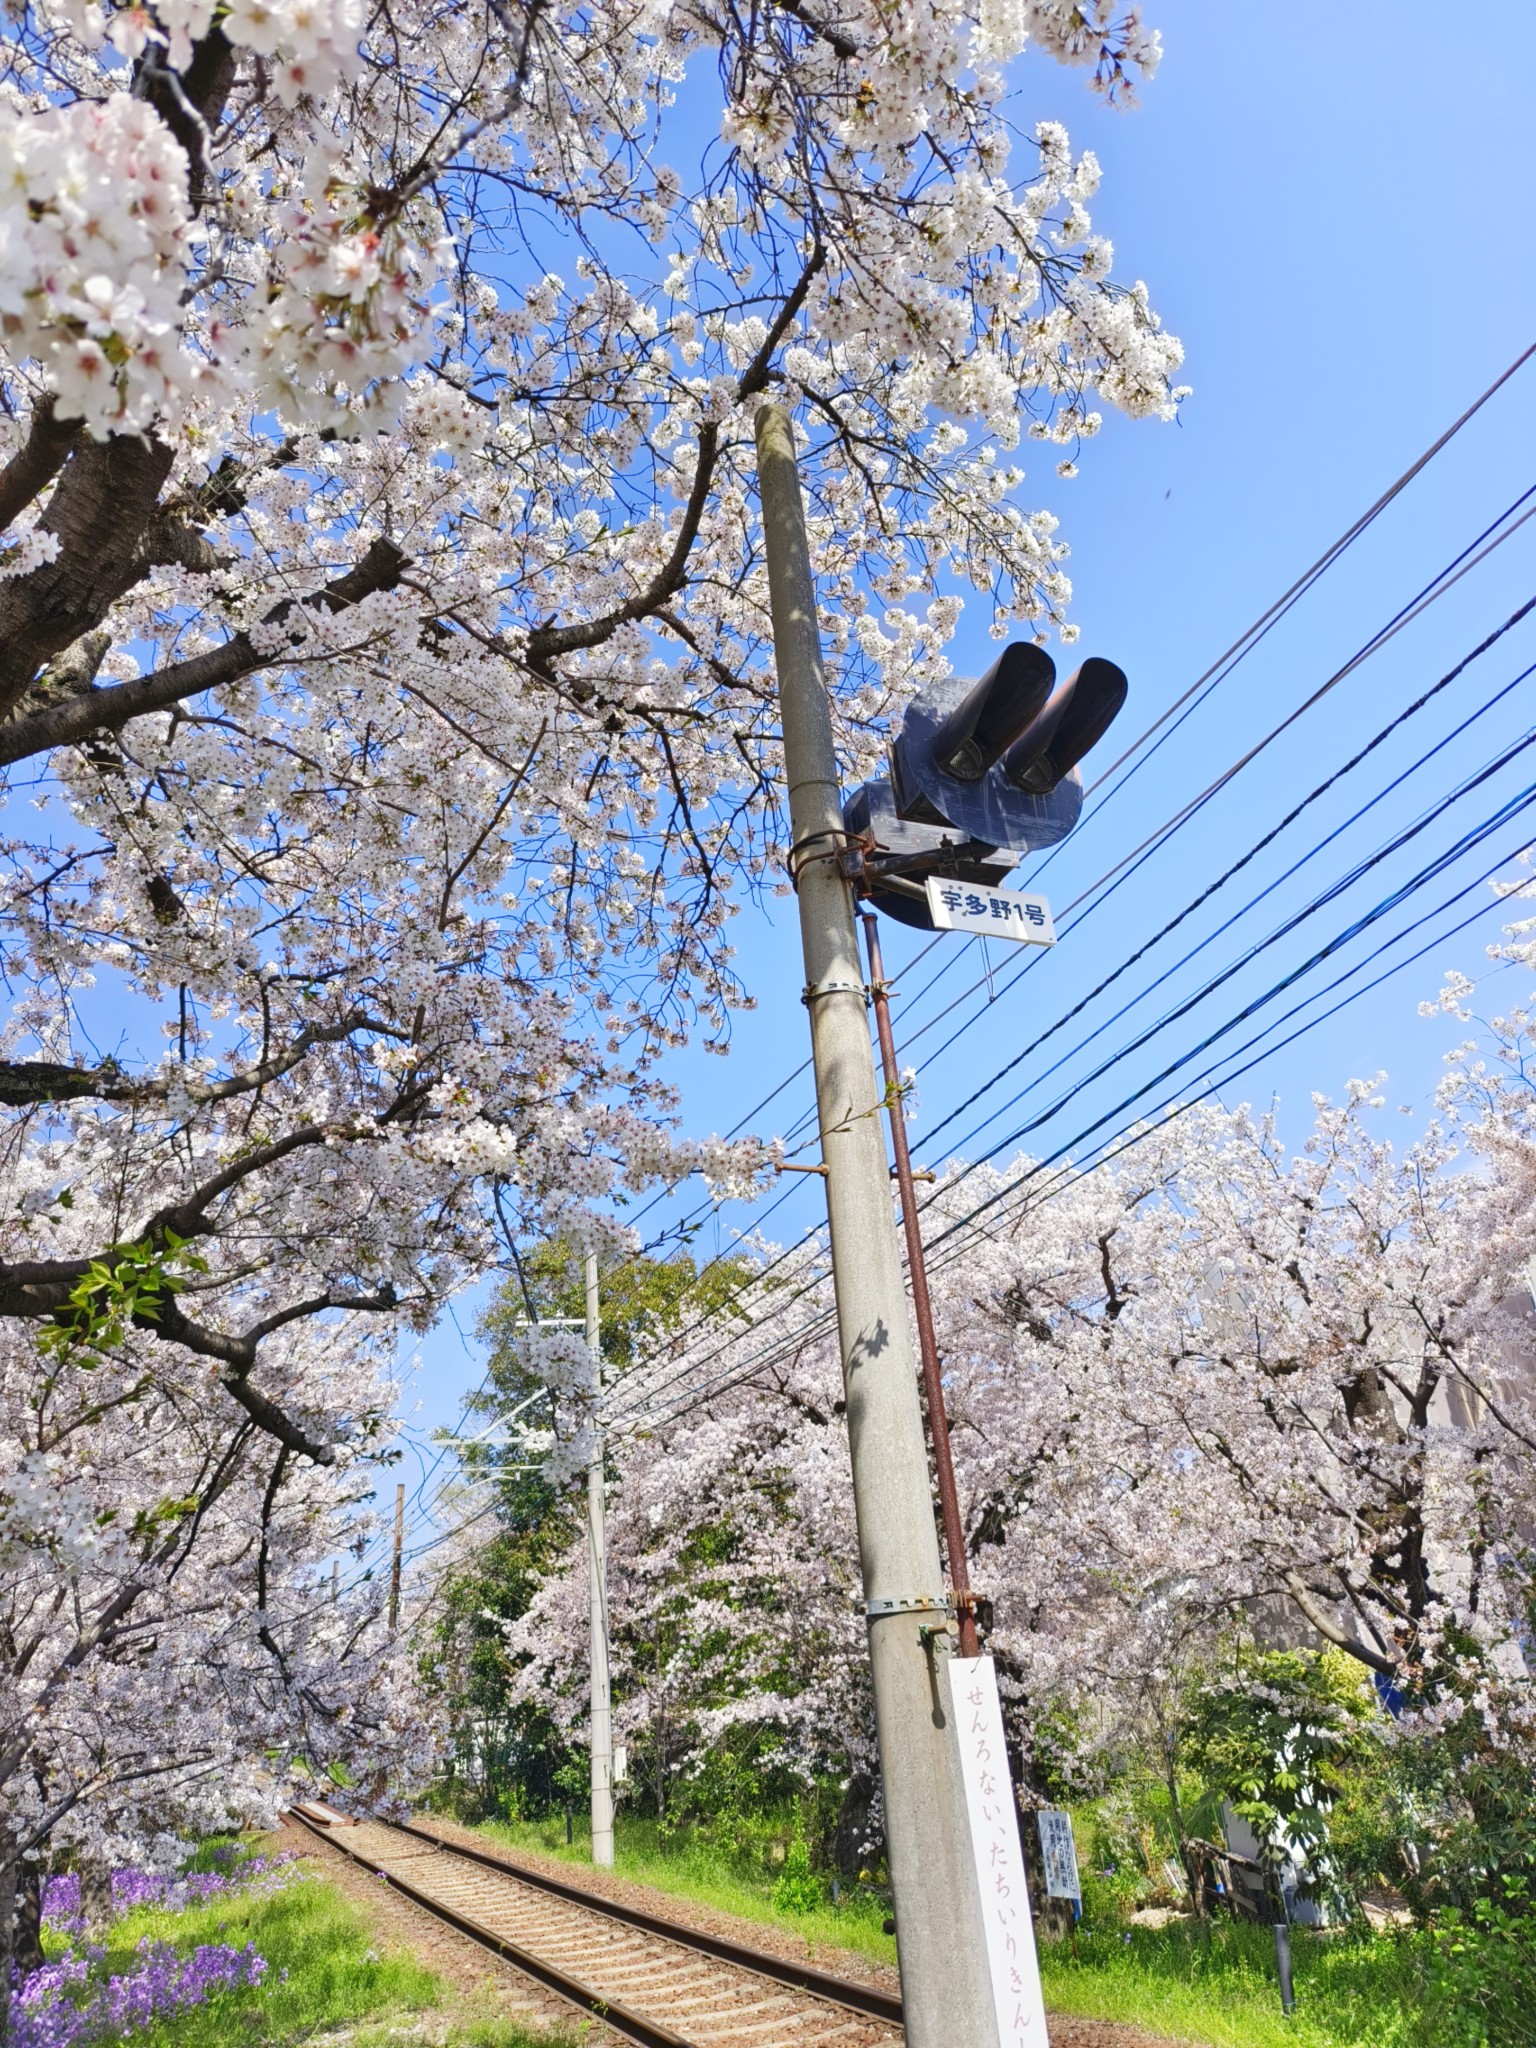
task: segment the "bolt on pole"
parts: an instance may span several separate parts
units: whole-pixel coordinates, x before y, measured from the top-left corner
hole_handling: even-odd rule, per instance
[[[590,1251],[585,1256],[585,1333],[595,1373],[592,1455],[587,1470],[587,1496],[590,1611],[590,1765],[591,1852],[593,1864],[611,1869],[614,1860],[612,1725],[608,1617],[605,1514],[605,1436],[596,1418],[596,1400],[601,1391],[601,1362],[597,1257]]]
[[[951,1649],[923,1426],[894,1221],[852,895],[837,858],[846,840],[792,423],[785,409],[769,402],[756,415],[756,441],[796,879],[827,1196],[838,1326],[908,2048],[996,2048],[998,2037],[945,1663]]]
[[[918,1333],[930,1435],[939,1490],[950,1581],[958,1619],[961,1656],[969,1659],[980,1655],[962,1520],[958,1498],[919,1219],[901,1096],[900,1079],[875,914],[862,915],[870,968],[871,995],[876,1016],[906,1247],[914,1318]]]

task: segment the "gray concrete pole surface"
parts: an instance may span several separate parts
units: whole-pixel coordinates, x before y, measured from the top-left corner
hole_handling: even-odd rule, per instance
[[[591,1855],[596,1866],[611,1868],[614,1862],[612,1719],[609,1655],[605,1512],[605,1439],[594,1421],[595,1449],[587,1470],[590,1619],[590,1744]],[[586,1340],[597,1364],[600,1393],[601,1367],[597,1258],[589,1251],[584,1259]]]
[[[908,2048],[996,2048],[998,2038],[958,1753],[948,1711],[946,1599],[881,1115],[852,897],[835,857],[843,836],[838,777],[791,419],[771,402],[756,414],[756,439],[798,897],[827,1195],[838,1322]]]

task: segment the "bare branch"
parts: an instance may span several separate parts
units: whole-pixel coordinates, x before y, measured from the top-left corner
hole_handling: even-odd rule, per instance
[[[1391,1659],[1363,1642],[1342,1625],[1331,1618],[1326,1611],[1312,1596],[1296,1573],[1286,1573],[1285,1583],[1292,1598],[1305,1619],[1325,1639],[1355,1658],[1368,1668],[1384,1676],[1394,1676],[1401,1668],[1400,1661]]]

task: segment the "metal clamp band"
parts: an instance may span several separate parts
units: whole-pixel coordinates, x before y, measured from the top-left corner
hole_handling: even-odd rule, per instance
[[[906,1614],[933,1614],[948,1616],[949,1604],[946,1598],[934,1599],[927,1596],[909,1596],[890,1599],[867,1600],[864,1604],[864,1612],[867,1619],[871,1620]]]
[[[874,841],[868,833],[852,834],[840,828],[825,828],[792,845],[786,863],[793,886],[797,892],[803,870],[813,862],[833,861],[844,880],[858,885],[865,879],[865,856],[874,850]]]
[[[839,980],[830,980],[814,985],[808,985],[802,990],[801,1001],[807,1005],[824,996],[833,994],[850,993],[858,995],[868,1004],[869,992],[862,982]]]

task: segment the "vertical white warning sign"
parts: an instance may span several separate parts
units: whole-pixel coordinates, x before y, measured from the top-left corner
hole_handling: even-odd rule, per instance
[[[1005,1748],[1001,1712],[992,1659],[948,1659],[948,1671],[974,1855],[979,1884],[1000,2048],[1046,2048],[1048,2036],[1016,1809]]]

